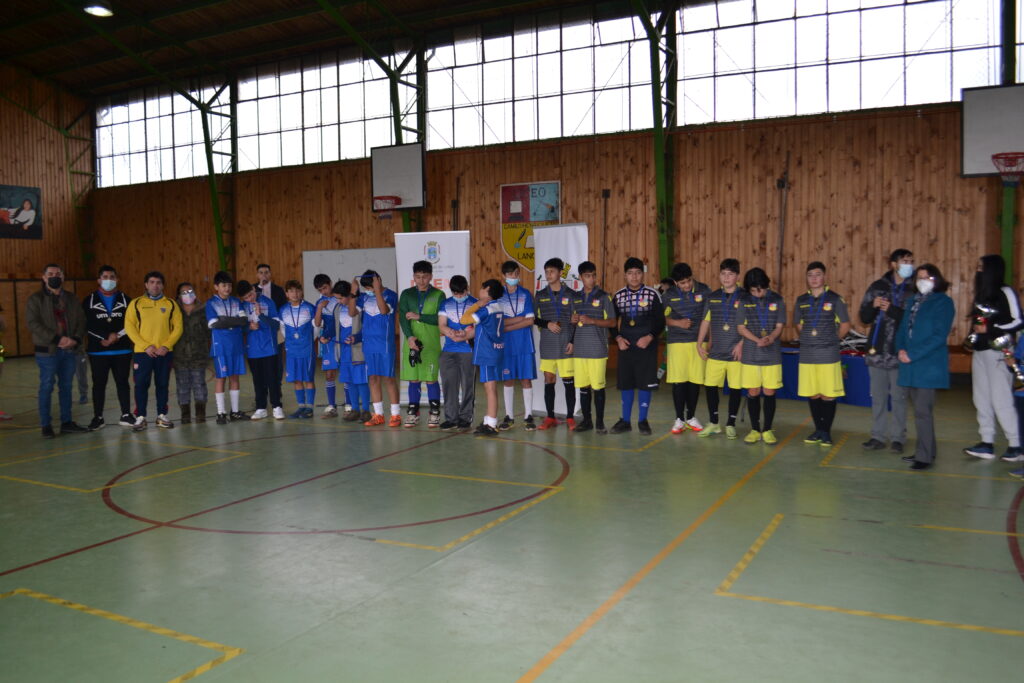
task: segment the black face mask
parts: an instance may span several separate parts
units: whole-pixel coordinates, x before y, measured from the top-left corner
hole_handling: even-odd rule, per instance
[[[55,277],[57,276],[47,278],[47,284],[49,288],[54,289],[59,289],[61,286],[63,281],[61,277]]]

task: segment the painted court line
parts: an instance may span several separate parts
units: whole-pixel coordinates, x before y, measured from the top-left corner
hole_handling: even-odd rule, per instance
[[[523,482],[516,482],[455,475],[432,473],[411,471],[384,469],[377,469],[378,472],[441,478],[495,484],[503,485],[522,486],[536,488],[561,490],[564,487]]]
[[[1020,481],[1009,477],[1005,477],[978,475],[926,471],[903,469],[882,468],[832,464],[832,461],[836,456],[841,448],[850,437],[849,433],[841,438],[822,460],[819,464],[820,467],[860,471],[895,473],[918,476],[932,476],[952,478],[979,479],[985,480],[1015,482]]]
[[[1017,537],[1022,537],[1024,534],[1008,530],[1001,531],[943,526],[924,524],[912,524],[873,519],[860,519],[810,513],[790,513],[795,516],[817,519],[827,519],[847,522],[851,522],[907,528],[940,531],[956,533],[971,533],[975,534]]]
[[[535,664],[519,679],[519,683],[526,683],[535,680],[566,652],[642,581],[744,486],[762,469],[803,429],[810,418],[806,418],[783,439],[761,460],[723,494],[694,521],[651,559],[584,620],[567,636]]]
[[[192,679],[244,653],[244,649],[225,645],[193,636],[128,617],[24,588],[19,588],[0,595],[0,600],[17,595],[25,596],[94,616],[101,617],[117,623],[133,627],[153,634],[171,638],[189,644],[220,652],[220,656],[170,680],[168,683],[181,683]]]

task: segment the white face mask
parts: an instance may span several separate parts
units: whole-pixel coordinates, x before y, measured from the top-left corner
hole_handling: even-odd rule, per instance
[[[196,300],[196,293],[185,293],[181,295],[181,299],[183,304],[189,305],[193,304]]]
[[[910,277],[914,271],[914,264],[908,264],[902,263],[898,265],[898,270],[897,272],[900,277],[905,279]]]
[[[917,288],[919,292],[923,295],[927,295],[931,293],[934,289],[935,285],[934,281],[927,279],[919,279],[916,283]]]
[[[519,278],[506,278],[505,281],[507,285],[507,286],[512,287],[518,286],[519,282]]]

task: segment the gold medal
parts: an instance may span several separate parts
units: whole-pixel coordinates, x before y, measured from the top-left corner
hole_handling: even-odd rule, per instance
[[[636,321],[635,320],[631,320],[630,319],[629,324],[631,327],[636,325]]]
[[[815,337],[818,335],[818,331],[816,329],[812,329],[811,334],[811,335]]]
[[[768,335],[767,331],[763,330],[762,329],[761,336],[762,338],[766,338]]]
[[[875,355],[877,354],[877,350],[875,347],[871,347],[868,351],[868,355]]]
[[[293,335],[295,339],[300,339],[300,334],[297,332]]]
[[[578,322],[580,323],[577,323],[578,327],[583,327],[583,323],[582,322]]]
[[[724,324],[722,328],[725,331],[729,331],[730,327],[730,325],[728,324]]]

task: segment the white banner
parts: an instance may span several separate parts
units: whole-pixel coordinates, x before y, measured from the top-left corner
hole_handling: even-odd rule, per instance
[[[368,270],[374,270],[381,275],[383,286],[396,290],[395,248],[371,248],[363,249],[303,251],[303,274],[304,298],[313,304],[321,297],[312,284],[315,275],[323,273],[332,278],[332,283],[340,280],[351,281]],[[283,281],[276,283],[283,286]]]
[[[543,266],[548,259],[557,257],[565,262],[562,279],[568,286],[577,291],[583,288],[578,272],[578,267],[581,262],[588,260],[589,233],[587,224],[581,223],[534,227],[535,263],[536,267],[534,293],[547,286]],[[538,380],[534,383],[533,402],[533,411],[546,414],[543,387],[543,374],[540,370],[539,329],[534,325],[534,335]],[[565,415],[566,407],[563,389],[559,378],[556,389],[556,414]],[[577,389],[576,415],[580,413]]]

